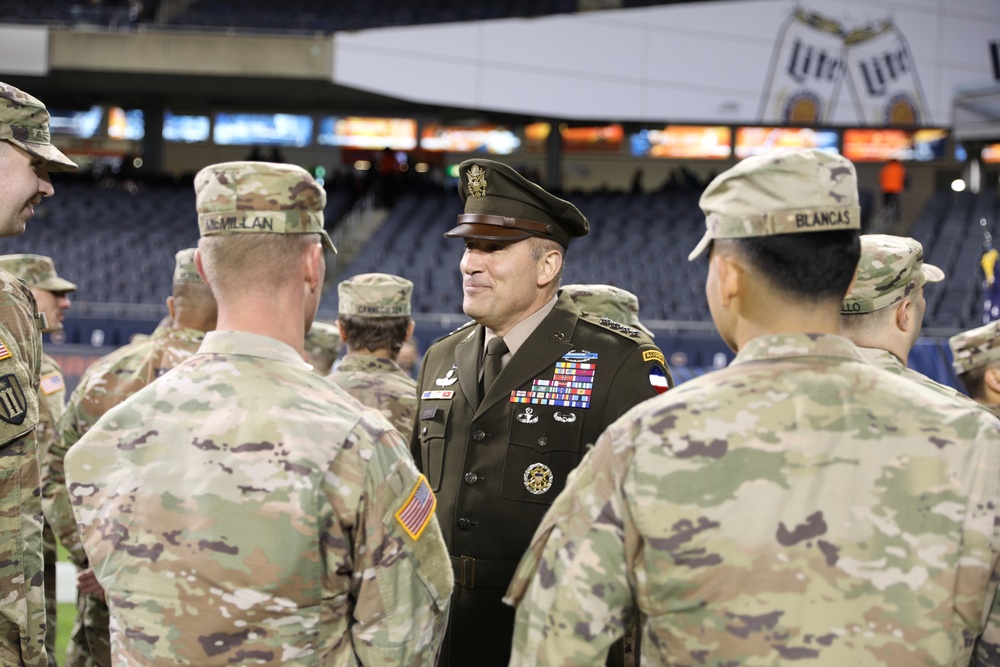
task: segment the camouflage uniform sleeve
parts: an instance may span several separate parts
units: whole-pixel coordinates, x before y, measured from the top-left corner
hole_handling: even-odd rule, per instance
[[[49,485],[46,517],[59,541],[67,550],[74,565],[81,568],[87,567],[87,560],[71,505],[66,485],[65,468],[65,457],[70,447],[78,441],[83,434],[80,429],[80,400],[81,390],[84,385],[82,380],[80,386],[73,393],[61,417],[57,423],[55,436],[49,448],[44,462],[47,472]]]
[[[435,499],[424,477],[415,469],[403,439],[395,430],[369,429],[379,432],[364,477],[363,496],[358,510],[353,549],[354,570],[353,597],[356,602],[352,627],[354,650],[363,665],[394,667],[434,665],[444,632],[453,580],[450,561],[434,511]]]
[[[631,450],[617,450],[613,446],[613,429],[605,432],[574,472],[566,487],[545,516],[515,574],[504,601],[517,607],[510,667],[604,665],[609,648],[624,632],[632,609],[631,576],[625,567],[638,551],[623,488],[623,478],[631,460]]]
[[[995,595],[988,616],[984,632],[977,640],[970,667],[1000,667],[1000,595]],[[1000,579],[1000,571],[995,565],[991,579],[991,584],[995,587]]]

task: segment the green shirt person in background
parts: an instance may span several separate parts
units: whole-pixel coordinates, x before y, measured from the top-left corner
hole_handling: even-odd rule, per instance
[[[112,652],[119,665],[188,664],[211,667],[243,662],[277,666],[361,664],[367,666],[434,665],[447,614],[451,580],[447,555],[434,514],[435,497],[409,457],[404,441],[387,421],[312,372],[303,359],[303,343],[319,304],[325,269],[324,249],[334,249],[323,227],[324,191],[304,169],[282,164],[235,162],[206,166],[194,179],[202,240],[195,260],[220,305],[217,330],[208,334],[198,353],[105,415],[66,455],[67,481],[88,559],[107,596],[112,617]]]
[[[839,333],[841,304],[853,280],[860,253],[857,183],[853,165],[843,157],[810,150],[794,150],[747,158],[712,181],[700,198],[708,229],[690,259],[708,253],[707,301],[720,335],[738,354],[729,367],[690,381],[632,410],[604,433],[543,520],[506,596],[518,608],[511,666],[597,665],[622,630],[633,602],[641,613],[643,665],[935,665],[998,664],[999,615],[993,604],[1000,573],[1000,425],[991,415],[872,365]]]

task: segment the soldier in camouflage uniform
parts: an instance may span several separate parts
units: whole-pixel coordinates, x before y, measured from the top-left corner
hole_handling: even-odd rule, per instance
[[[0,269],[6,270],[25,283],[36,301],[38,312],[45,317],[44,333],[62,332],[64,313],[72,305],[68,295],[77,289],[76,285],[58,276],[51,258],[32,254],[0,255]],[[59,363],[43,351],[40,371],[39,406],[39,419],[36,427],[37,453],[41,467],[43,514],[49,514],[53,486],[45,464],[49,449],[56,436],[56,424],[65,406],[65,383]],[[57,549],[55,537],[49,522],[45,520],[42,535],[46,607],[46,649],[50,667],[56,666],[55,645],[57,629],[56,576]]]
[[[7,271],[0,270],[0,666],[44,667],[48,660],[45,648],[46,622],[41,534],[42,530],[41,486],[35,429],[39,415],[38,397],[41,356],[41,325],[31,293]],[[76,165],[50,143],[48,112],[39,100],[9,85],[0,82],[0,238],[22,234],[40,199],[55,194],[47,172],[76,169]]]
[[[950,338],[948,342],[953,356],[953,368],[972,399],[1000,417],[1000,319],[981,327],[960,333]]]
[[[342,349],[342,339],[337,326],[331,323],[315,321],[305,338],[304,347],[304,358],[316,374],[324,377],[328,375],[339,356]]]
[[[383,414],[401,434],[409,435],[413,427],[417,403],[416,382],[397,364],[396,359],[404,341],[412,335],[414,327],[411,312],[412,281],[386,273],[359,274],[338,284],[338,325],[341,338],[346,342],[348,353],[328,378],[366,406]]]
[[[637,329],[652,338],[656,335],[640,322],[638,297],[631,292],[611,285],[597,284],[573,284],[565,285],[561,288],[585,314],[589,313],[604,317],[611,321]]]
[[[446,617],[451,580],[447,555],[434,513],[435,497],[411,460],[404,441],[386,420],[313,373],[302,358],[303,342],[319,303],[325,269],[323,247],[334,249],[323,228],[324,191],[304,169],[284,164],[237,162],[207,166],[194,179],[200,227],[198,265],[219,301],[219,331],[208,334],[198,353],[105,415],[68,453],[66,467],[69,489],[89,560],[107,594],[112,615],[112,650],[118,665],[320,665],[433,666]]]
[[[840,307],[859,259],[859,209],[854,166],[844,158],[808,149],[747,158],[712,181],[700,198],[708,230],[690,258],[708,251],[707,301],[721,336],[738,353],[730,367],[695,379],[633,409],[603,434],[542,522],[508,592],[508,600],[518,606],[512,665],[592,665],[620,633],[633,599],[642,611],[644,664],[728,666],[735,665],[968,665],[974,654],[981,664],[997,665],[998,613],[991,609],[1000,573],[1000,427],[993,416],[869,364],[850,341],[838,336]]]
[[[941,282],[945,276],[940,268],[923,262],[923,246],[914,239],[890,235],[875,234],[861,236],[861,256],[855,281],[842,303],[841,322],[844,335],[858,346],[860,352],[873,364],[891,372],[911,379],[968,405],[976,405],[955,389],[939,383],[907,366],[906,361],[919,336],[925,309],[924,289],[926,284]]]
[[[195,353],[203,340],[206,332],[215,329],[217,306],[211,291],[200,278],[194,263],[194,248],[176,252],[171,296],[167,298],[168,322],[158,327],[151,336],[133,342],[94,362],[83,376],[71,396],[59,426],[59,440],[51,447],[47,463],[55,490],[48,518],[75,565],[81,569],[75,622],[67,649],[67,667],[109,667],[111,663],[109,616],[108,607],[88,565],[70,505],[65,484],[64,460],[67,452],[105,413]]]

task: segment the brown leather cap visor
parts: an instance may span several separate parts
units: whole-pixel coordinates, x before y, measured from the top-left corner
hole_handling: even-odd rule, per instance
[[[570,239],[569,235],[558,225],[543,223],[517,218],[483,214],[462,214],[457,217],[459,225],[444,234],[447,239],[455,237],[512,241],[521,240],[533,235],[554,240],[567,248]]]

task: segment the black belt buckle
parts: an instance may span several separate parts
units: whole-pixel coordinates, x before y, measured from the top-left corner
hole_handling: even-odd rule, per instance
[[[463,556],[459,557],[460,564],[459,571],[459,579],[458,583],[460,587],[473,589],[475,580],[475,557]]]

